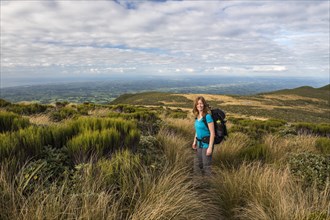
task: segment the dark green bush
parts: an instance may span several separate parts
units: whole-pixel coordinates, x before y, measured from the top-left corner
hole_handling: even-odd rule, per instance
[[[0,99],[0,107],[5,107],[11,105],[11,103],[3,99]]]
[[[139,144],[137,149],[137,153],[140,155],[141,161],[143,164],[149,168],[154,169],[161,169],[163,166],[166,159],[164,152],[161,147],[159,142],[156,137],[150,135],[148,136],[141,136]]]
[[[57,101],[55,104],[56,108],[61,108],[66,106],[70,103],[67,101],[62,101],[64,102]]]
[[[310,153],[303,153],[301,154],[294,154],[290,156],[289,161],[290,168],[291,172],[302,180],[305,187],[309,187],[316,184],[319,189],[324,189],[326,182],[330,180],[330,155],[322,155]]]
[[[19,190],[24,194],[32,193],[35,189],[36,191],[41,184],[46,187],[51,185],[55,183],[60,184],[65,178],[65,176],[69,174],[72,167],[67,152],[66,154],[66,149],[55,149],[47,146],[43,148],[43,149],[38,157],[24,166],[20,172],[24,179],[19,181],[18,186]]]
[[[73,109],[68,107],[65,107],[58,110],[54,111],[50,114],[50,119],[55,122],[57,122],[61,121],[65,119],[71,118],[78,115],[78,113],[77,111]]]

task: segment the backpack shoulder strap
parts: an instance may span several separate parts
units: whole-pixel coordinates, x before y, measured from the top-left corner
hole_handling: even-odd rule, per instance
[[[203,121],[205,125],[207,128],[208,129],[209,129],[208,126],[206,119],[206,116],[204,116],[203,119]]]

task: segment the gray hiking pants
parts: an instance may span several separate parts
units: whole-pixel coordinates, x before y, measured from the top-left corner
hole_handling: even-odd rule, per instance
[[[205,175],[210,175],[211,173],[211,169],[212,155],[208,156],[206,154],[207,148],[201,148],[197,147],[196,155],[194,159],[194,170],[195,174],[200,175],[200,174]]]

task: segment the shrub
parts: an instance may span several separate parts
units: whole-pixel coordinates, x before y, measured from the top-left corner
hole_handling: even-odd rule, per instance
[[[154,135],[158,133],[160,126],[160,120],[156,113],[155,112],[151,112],[146,109],[140,110],[142,109],[134,109],[130,108],[126,109],[127,107],[123,109],[122,110],[123,107],[121,105],[120,111],[116,112],[110,112],[107,117],[113,118],[117,118],[119,117],[128,120],[136,120],[137,122],[138,127],[142,134],[147,135]]]
[[[303,181],[304,187],[310,187],[316,184],[319,189],[323,189],[326,185],[327,181],[329,182],[330,176],[330,156],[310,153],[304,153],[300,154],[293,154],[289,159],[289,163],[291,172],[298,177]]]
[[[315,145],[316,148],[321,152],[325,154],[330,154],[330,139],[328,138],[322,137],[318,139],[317,138]]]
[[[137,150],[137,153],[140,155],[141,161],[146,167],[153,169],[160,169],[163,167],[165,159],[164,151],[162,149],[159,142],[156,137],[150,135],[148,136],[141,136]]]
[[[183,119],[187,118],[187,111],[183,111],[182,109],[178,108],[179,109],[174,109],[166,108],[165,111],[165,117],[174,118],[178,118]]]
[[[65,107],[53,112],[50,115],[50,119],[55,122],[57,122],[61,121],[65,119],[71,118],[78,115],[77,111],[73,109],[68,107]]]
[[[274,119],[270,119],[266,121],[257,120],[243,119],[237,119],[233,121],[234,125],[230,130],[230,132],[240,132],[248,134],[250,136],[255,139],[259,139],[265,134],[269,133],[273,133],[279,131],[281,127],[285,125],[286,123],[285,121],[281,120]]]
[[[0,107],[5,107],[11,105],[11,103],[3,99],[0,99]]]
[[[67,101],[62,101],[64,102],[57,101],[55,104],[56,108],[62,108],[68,105],[70,103]]]
[[[54,183],[61,184],[65,177],[69,173],[70,165],[68,156],[64,149],[55,149],[48,146],[43,148],[40,154],[37,159],[26,164],[21,170],[19,176],[24,177],[24,179],[19,179],[18,186],[18,190],[24,194],[28,194],[33,192],[38,189],[41,185],[44,187],[48,187]]]
[[[322,123],[318,124],[312,123],[298,123],[294,125],[298,133],[309,134],[313,134],[317,135],[330,137],[330,123]]]
[[[88,115],[88,112],[96,109],[96,105],[92,103],[85,103],[82,105],[78,105],[76,108],[78,113],[82,115]]]

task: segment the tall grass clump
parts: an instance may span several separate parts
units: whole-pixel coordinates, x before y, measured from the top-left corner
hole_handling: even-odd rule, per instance
[[[241,150],[247,147],[251,141],[249,136],[243,133],[237,132],[233,133],[231,133],[229,137],[224,141],[218,145],[215,145],[214,149],[213,158],[213,164],[216,166],[223,166],[221,165],[230,166],[237,166],[242,163],[241,158],[238,157],[241,151]]]
[[[280,170],[258,163],[254,164],[243,164],[237,169],[230,169],[218,170],[211,182],[214,191],[213,195],[215,200],[227,219],[279,219],[290,219],[294,220],[307,219],[312,215],[316,215],[315,219],[326,219],[320,217],[329,215],[329,187],[320,193],[316,193],[315,188],[310,191],[304,191],[299,183],[291,175],[288,169]]]
[[[17,181],[11,181],[7,175],[8,171],[2,163],[0,174],[0,206],[1,210],[0,215],[1,219],[20,219],[24,220],[35,219],[117,219],[123,219],[121,213],[120,206],[121,200],[117,198],[113,192],[103,189],[103,177],[94,172],[89,169],[72,182],[71,180],[67,178],[59,184],[55,182],[49,186],[45,187],[41,182],[35,184],[36,189],[27,195],[22,194],[17,185],[21,185],[26,181],[25,174],[21,173],[16,176]]]
[[[273,134],[268,134],[263,137],[262,142],[262,143],[266,145],[270,153],[270,157],[269,157],[267,162],[271,163],[275,162],[279,164],[286,164],[287,161],[290,154],[291,153],[315,152],[318,150],[315,147],[315,143],[317,139],[317,137],[309,135],[304,135],[290,136],[284,137],[279,135]]]
[[[174,133],[176,134],[180,134],[180,136],[183,136],[192,142],[195,134],[193,133],[195,132],[194,127],[193,121],[188,119],[183,119],[175,118],[177,119],[169,118],[164,118],[163,120],[165,121],[166,125],[166,127]]]
[[[115,128],[106,129],[101,131],[96,130],[96,131],[89,130],[85,131],[69,140],[67,144],[68,151],[70,155],[75,161],[80,162],[84,162],[89,159],[91,155],[98,157],[105,155],[112,152],[116,149],[120,149],[121,146],[120,141],[120,134]]]
[[[120,189],[120,191],[125,191],[132,190],[131,186],[133,186],[131,182],[135,179],[140,177],[140,173],[143,173],[142,169],[141,161],[139,155],[134,154],[130,152],[131,151],[127,150],[119,151],[113,155],[110,160],[102,159],[97,162],[97,166],[100,170],[105,179],[105,185]]]
[[[28,127],[30,124],[28,119],[13,113],[9,112],[4,112],[0,111],[0,132],[16,131],[20,129]]]
[[[8,111],[16,113],[22,115],[29,115],[43,113],[46,111],[49,106],[36,103],[31,103],[33,104],[12,104],[7,106],[6,109]]]
[[[318,138],[315,143],[315,146],[321,153],[326,154],[330,154],[330,138],[320,137],[322,138]]]
[[[186,168],[182,168],[180,164],[175,165],[171,165],[165,168],[161,174],[155,179],[148,183],[148,189],[143,191],[144,193],[137,202],[132,213],[128,219],[136,220],[143,219],[157,220],[166,219],[191,219],[195,220],[210,219],[219,219],[218,211],[217,208],[206,194],[201,193],[195,188],[195,184],[191,180],[190,175]]]
[[[1,134],[0,147],[0,160],[10,157],[9,156],[17,157],[16,158],[23,163],[28,159],[36,155],[41,152],[42,147],[44,146],[43,140],[44,134],[44,130],[41,128],[32,126],[24,129],[21,129],[15,132],[3,134]]]
[[[90,162],[78,165],[72,175],[67,175],[61,182],[55,181],[50,185],[46,185],[41,182],[35,182],[35,189],[24,195],[17,185],[26,186],[27,179],[24,172],[19,172],[15,179],[8,178],[8,167],[1,163],[0,178],[0,195],[1,219],[49,219],[53,218],[60,219],[155,219],[217,219],[215,213],[216,208],[205,195],[198,193],[190,179],[190,175],[185,168],[175,166],[164,166],[161,172],[154,173],[149,170],[143,168],[138,155],[134,155],[128,151],[115,153],[110,160],[102,159],[95,163]],[[204,203],[208,208],[200,208]]]
[[[183,137],[178,134],[174,133],[169,129],[164,126],[160,128],[160,130],[156,137],[159,141],[160,142],[167,160],[170,164],[181,164],[182,166],[186,166],[186,164],[190,164],[192,160],[192,156],[189,152],[189,149],[191,149],[190,143],[192,142]]]
[[[132,129],[136,129],[137,127],[136,122],[122,119],[123,118],[90,118],[82,117],[78,119],[69,123],[71,127],[72,126],[79,132],[87,130],[99,130],[99,131],[103,129],[115,128],[117,130],[122,134],[126,134]]]
[[[9,157],[10,155],[16,158],[23,163],[28,159],[35,156],[40,153],[41,149],[45,146],[51,146],[58,149],[68,146],[72,155],[77,153],[76,158],[80,158],[82,155],[94,153],[100,155],[104,155],[112,152],[125,146],[135,150],[139,140],[140,134],[137,128],[136,122],[132,121],[127,121],[120,119],[81,118],[80,119],[57,125],[45,126],[31,126],[11,132],[1,134],[0,147],[0,160]]]

